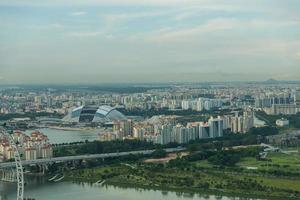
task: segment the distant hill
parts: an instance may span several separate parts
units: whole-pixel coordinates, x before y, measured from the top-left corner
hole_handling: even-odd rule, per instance
[[[279,83],[277,82],[280,82],[275,79],[271,79],[273,78],[266,80],[265,83],[272,84]]]

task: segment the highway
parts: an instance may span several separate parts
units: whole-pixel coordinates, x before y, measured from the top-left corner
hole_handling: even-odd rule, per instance
[[[95,154],[81,155],[75,156],[57,157],[46,159],[26,160],[22,160],[22,167],[27,166],[41,164],[56,163],[72,161],[80,160],[99,159],[113,157],[119,157],[129,155],[135,155],[140,154],[147,155],[152,153],[156,150],[140,150],[142,151],[137,151],[121,152],[113,153]],[[10,168],[15,167],[15,162],[2,162],[4,163],[0,163],[0,168]],[[170,148],[164,149],[167,153],[176,152],[186,150],[186,148],[180,147],[176,148]]]

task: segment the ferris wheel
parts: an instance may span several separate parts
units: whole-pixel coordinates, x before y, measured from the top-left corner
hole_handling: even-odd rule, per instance
[[[24,177],[22,164],[19,152],[17,146],[12,137],[7,131],[5,128],[0,127],[0,135],[1,135],[5,136],[8,140],[11,147],[12,147],[15,163],[17,179],[17,200],[24,200]]]

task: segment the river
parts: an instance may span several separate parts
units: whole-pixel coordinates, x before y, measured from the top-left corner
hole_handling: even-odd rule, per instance
[[[95,186],[91,184],[85,183],[61,182],[55,183],[49,182],[42,177],[37,177],[32,180],[26,185],[25,193],[24,197],[29,198],[33,198],[36,200],[97,200],[101,199],[102,200],[148,200],[232,200],[232,199],[236,200],[241,199],[245,200],[245,198],[230,197],[201,194],[197,194],[181,192],[175,192],[155,190],[151,189],[129,188],[120,187],[108,185],[99,186]],[[0,182],[0,200],[16,200],[16,185],[11,183],[6,183]]]
[[[37,200],[80,200],[84,199],[89,200],[132,200],[185,200],[222,200],[241,199],[232,197],[220,196],[201,194],[195,194],[179,192],[162,191],[156,190],[133,188],[126,188],[107,185],[103,186],[93,186],[92,184],[84,183],[62,182],[57,183],[49,182],[42,177],[37,177],[28,181],[27,182],[25,196],[27,198],[34,198]],[[51,143],[55,144],[75,142],[88,140],[90,141],[97,140],[98,134],[102,130],[73,130],[71,131],[43,128],[38,130],[47,135]],[[16,200],[16,186],[15,184],[0,182],[0,200]],[[28,130],[24,133],[29,134],[34,130]]]

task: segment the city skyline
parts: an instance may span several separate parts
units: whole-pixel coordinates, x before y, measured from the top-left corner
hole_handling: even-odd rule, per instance
[[[60,83],[65,84],[88,83],[97,84],[101,83],[182,82],[246,81],[262,81],[272,78],[279,80],[300,80],[300,25],[300,3],[292,0],[286,1],[246,1],[248,2],[218,0],[213,2],[205,0],[195,1],[190,0],[184,1],[173,0],[157,1],[118,0],[112,1],[102,0],[76,1],[35,1],[5,0],[0,2],[0,84],[37,84]]]

